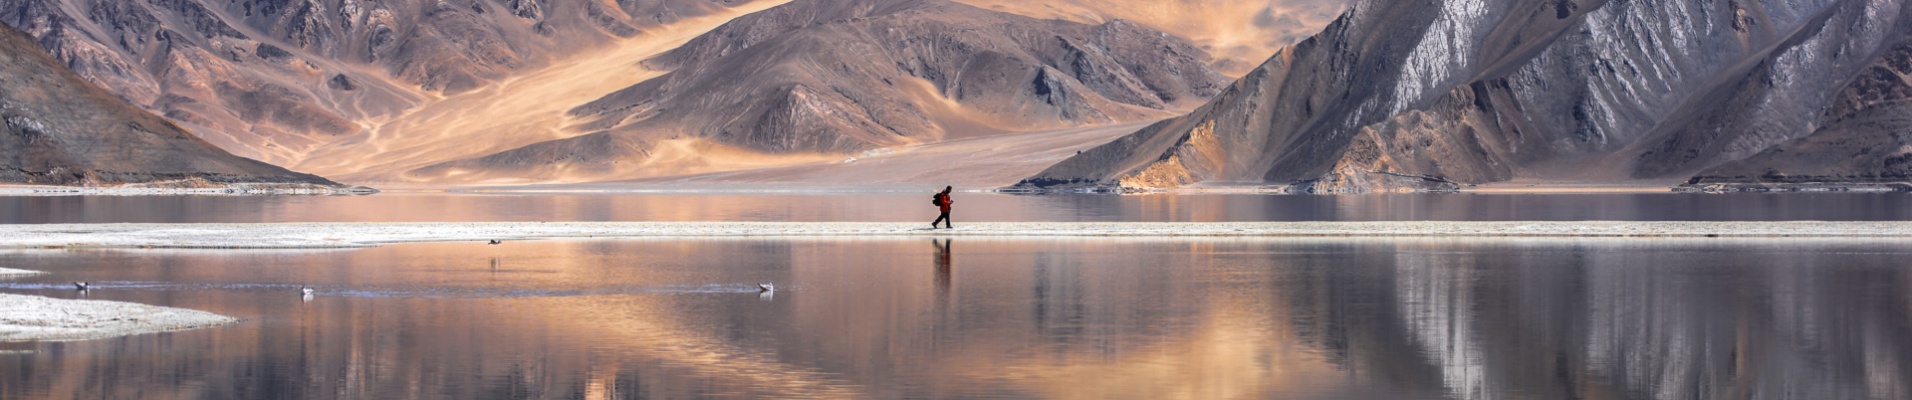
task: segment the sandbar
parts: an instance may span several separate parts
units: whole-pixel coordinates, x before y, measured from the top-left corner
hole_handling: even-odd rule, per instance
[[[9,277],[44,274],[44,272],[39,271],[15,269],[4,268],[0,268],[0,277]]]
[[[112,301],[86,300],[70,300],[26,295],[0,294],[0,342],[37,341],[67,341],[100,339],[131,335],[174,331],[221,325],[236,322],[233,318],[207,312]]]
[[[955,229],[930,230],[924,223],[840,222],[550,222],[418,223],[269,223],[247,224],[64,224],[0,226],[0,248],[33,249],[138,248],[198,249],[301,249],[374,247],[382,244],[503,240],[755,237],[1253,237],[1272,238],[1321,237],[1610,238],[1833,238],[1912,239],[1912,222],[1632,222],[1610,221],[1564,222],[1468,222],[1412,221],[1404,222],[1234,222],[1212,223],[1156,222],[1091,223],[1083,222],[991,222],[962,224]]]

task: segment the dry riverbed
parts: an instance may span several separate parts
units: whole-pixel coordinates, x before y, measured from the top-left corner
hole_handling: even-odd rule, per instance
[[[221,325],[236,322],[233,318],[207,312],[112,301],[82,300],[69,300],[27,295],[0,294],[0,342],[29,341],[62,341],[99,339],[130,335],[172,331]]]
[[[1,225],[0,248],[178,248],[251,249],[347,248],[399,243],[505,240],[733,237],[1285,237],[1588,237],[1621,238],[1731,237],[1744,238],[1801,237],[1837,238],[1912,239],[1912,222],[1593,222],[1246,222],[1224,223],[1067,223],[1033,222],[968,223],[953,230],[931,230],[918,223],[626,222],[373,223]]]

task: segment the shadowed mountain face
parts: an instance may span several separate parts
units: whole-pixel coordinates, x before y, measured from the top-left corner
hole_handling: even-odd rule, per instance
[[[0,0],[0,21],[30,33],[63,64],[124,99],[193,128],[211,142],[245,155],[285,164],[327,141],[365,130],[364,122],[389,118],[442,96],[464,92],[574,52],[585,50],[683,18],[707,14],[745,0],[233,0]]]
[[[1318,35],[1282,51],[1195,113],[1159,124],[1077,156],[1023,182],[1025,186],[1171,187],[1200,183],[1293,184],[1296,190],[1353,192],[1453,187],[1455,183],[1486,183],[1520,178],[1595,181],[1685,178],[1704,169],[1746,157],[1826,128],[1868,135],[1882,132],[1872,128],[1840,128],[1835,111],[1854,89],[1841,89],[1877,69],[1912,31],[1904,2],[1855,0],[1646,2],[1642,1],[1365,1]]]
[[[222,151],[166,120],[127,103],[86,81],[45,53],[31,37],[12,28],[0,27],[0,88],[0,119],[6,133],[0,137],[0,182],[84,186],[132,184],[153,184],[198,187],[237,183],[258,183],[337,186],[324,178],[294,172]]]
[[[650,68],[676,71],[609,95],[570,111],[592,134],[542,143],[472,159],[415,169],[410,175],[417,180],[474,179],[594,180],[666,174],[708,161],[713,153],[842,154],[991,133],[1145,120],[1169,115],[1168,110],[1196,105],[1219,92],[1227,81],[1208,66],[1208,54],[1176,37],[1123,20],[1094,25],[994,12],[945,0],[800,0],[735,20],[647,63]]]

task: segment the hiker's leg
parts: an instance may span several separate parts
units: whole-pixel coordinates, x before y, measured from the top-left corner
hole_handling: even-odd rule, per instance
[[[943,212],[941,218],[944,222],[946,228],[953,229],[953,219],[949,217],[949,212]]]
[[[936,228],[939,223],[944,223],[948,217],[948,213],[942,213],[936,220],[932,222],[932,229]]]

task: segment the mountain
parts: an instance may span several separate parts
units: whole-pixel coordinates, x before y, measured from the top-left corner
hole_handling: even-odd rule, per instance
[[[209,140],[236,153],[283,164],[297,162],[315,148],[361,134],[408,111],[533,70],[578,53],[591,51],[689,18],[716,13],[745,0],[127,0],[0,0],[0,21],[27,32],[66,65],[125,100],[184,124]]]
[[[1131,21],[1187,39],[1217,58],[1212,64],[1219,71],[1232,76],[1241,76],[1278,49],[1302,40],[1317,32],[1349,6],[1354,0],[970,0],[956,0],[977,7],[1044,19],[1062,19],[1091,24],[1098,24],[1119,19]]]
[[[6,132],[0,139],[0,182],[72,186],[114,186],[128,184],[170,187],[216,187],[233,185],[308,190],[328,190],[339,185],[318,176],[303,174],[227,153],[166,120],[127,103],[86,81],[43,51],[33,38],[12,28],[0,27],[0,84],[7,89],[0,92],[0,117]]]
[[[1731,162],[1703,171],[1682,185],[1682,189],[1713,191],[1742,190],[1798,189],[1887,188],[1898,190],[1912,189],[1912,124],[1912,42],[1906,42],[1879,59],[1836,95],[1832,106],[1818,116],[1817,128],[1811,135],[1775,146],[1746,159]]]
[[[692,172],[712,164],[761,162],[781,155],[827,159],[909,145],[1017,131],[1156,119],[1201,103],[1219,92],[1228,81],[1209,66],[1210,57],[1189,42],[1123,19],[1094,25],[996,12],[945,0],[799,0],[739,18],[644,63],[651,69],[673,71],[570,110],[590,134],[544,142],[479,157],[433,165],[408,172],[407,179],[433,181],[518,179],[538,181],[619,179]]]
[[[1278,184],[1297,191],[1344,192],[1453,189],[1461,185],[1524,179],[1605,182],[1681,179],[1815,133],[1823,126],[1858,135],[1877,135],[1877,128],[1823,125],[1822,117],[1839,104],[1842,90],[1884,60],[1912,34],[1904,2],[1855,0],[1646,2],[1642,1],[1373,1],[1360,2],[1318,35],[1283,50],[1194,113],[1160,123],[1084,153],[1023,181],[1019,187],[1090,187],[1165,188],[1197,184]]]

